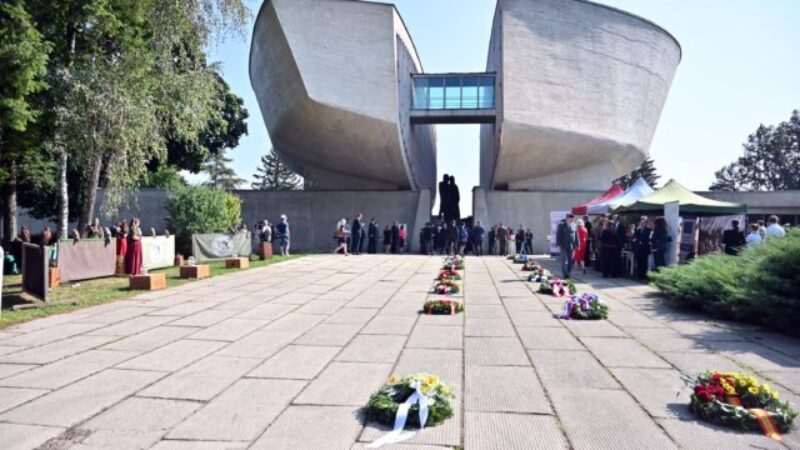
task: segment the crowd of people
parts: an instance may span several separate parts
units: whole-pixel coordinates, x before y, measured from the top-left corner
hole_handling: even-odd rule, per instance
[[[763,220],[759,220],[750,224],[748,232],[746,236],[744,231],[740,229],[740,222],[734,219],[731,224],[731,228],[724,231],[722,241],[725,253],[731,255],[738,255],[739,251],[746,246],[751,245],[758,245],[770,239],[785,237],[786,233],[785,229],[780,225],[778,216],[773,215],[768,218],[768,226]]]
[[[652,221],[646,216],[640,217],[637,224],[626,224],[619,215],[608,215],[600,217],[593,223],[588,216],[577,219],[570,213],[558,224],[556,235],[556,243],[560,251],[562,275],[565,279],[570,278],[576,264],[585,274],[586,268],[592,266],[606,277],[621,277],[625,270],[625,263],[622,252],[629,251],[633,256],[633,273],[636,278],[645,278],[649,268],[649,259],[652,254],[654,268],[666,266],[666,256],[672,240],[664,217],[656,217]]]
[[[363,253],[371,254],[378,253],[379,243],[382,242],[383,253],[401,254],[407,252],[407,238],[408,228],[405,223],[394,222],[386,225],[381,229],[377,220],[373,217],[368,224],[364,223],[363,213],[357,213],[351,222],[346,218],[341,218],[335,226],[334,237],[336,245],[333,251],[334,254],[340,253],[346,255],[359,255]]]
[[[278,246],[281,256],[290,256],[291,236],[291,230],[287,215],[282,214],[277,224],[273,224],[268,220],[262,220],[256,223],[253,228],[253,242],[258,243],[263,242],[270,243],[274,246]],[[247,227],[244,223],[239,230],[232,230],[232,232],[243,231],[247,231]]]

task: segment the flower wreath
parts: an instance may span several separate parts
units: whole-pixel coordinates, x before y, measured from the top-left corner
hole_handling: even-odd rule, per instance
[[[449,280],[440,280],[436,282],[433,289],[433,293],[446,295],[449,294],[457,294],[460,289],[458,284],[456,281],[447,279]]]
[[[529,259],[528,255],[518,254],[517,254],[513,256],[513,262],[516,264],[521,264],[526,263]]]
[[[436,279],[440,281],[449,280],[461,280],[462,278],[459,272],[455,270],[447,268],[449,269],[444,269],[440,271],[439,275]]]
[[[541,283],[538,290],[540,293],[549,294],[559,297],[575,294],[577,290],[571,280],[564,280],[553,277]]]
[[[600,299],[597,295],[589,293],[584,293],[579,295],[574,293],[566,303],[564,313],[559,318],[567,320],[573,319],[582,320],[595,320],[606,319],[608,315],[608,305]]]
[[[539,268],[539,270],[529,275],[528,280],[532,282],[544,283],[552,278],[552,274],[548,270]]]
[[[393,376],[376,392],[372,394],[365,408],[367,419],[389,426],[394,426],[400,405],[408,401],[417,392],[423,396],[420,401],[427,401],[427,417],[424,426],[434,426],[442,423],[453,415],[453,410],[451,402],[454,398],[454,394],[449,386],[441,382],[438,376],[426,374],[414,374],[400,378]],[[409,408],[404,427],[420,427],[420,402],[414,402]]]
[[[464,307],[462,303],[452,300],[428,300],[423,307],[423,311],[425,314],[440,315],[454,315],[464,311]]]
[[[441,270],[464,270],[464,259],[457,255],[455,256],[446,258],[444,263]]]
[[[778,392],[770,389],[768,384],[760,384],[756,378],[744,372],[729,372],[706,371],[693,379],[686,379],[687,383],[693,387],[689,408],[698,418],[712,423],[742,430],[755,431],[761,430],[765,435],[777,440],[781,439],[780,433],[789,431],[795,418],[798,414],[789,403],[780,401]]]
[[[537,272],[543,268],[540,265],[534,261],[529,259],[525,263],[522,268],[523,271],[530,271]]]

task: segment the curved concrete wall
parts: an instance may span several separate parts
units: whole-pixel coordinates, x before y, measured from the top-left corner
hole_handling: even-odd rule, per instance
[[[310,189],[418,189],[435,186],[435,143],[432,130],[403,130],[401,116],[408,111],[400,105],[410,94],[410,74],[423,70],[405,26],[393,6],[347,0],[266,0],[259,12],[254,29],[250,58],[250,78],[275,149],[296,170],[304,176]]]
[[[615,9],[581,0],[498,0],[486,70],[498,72],[498,115],[496,124],[482,127],[481,181],[484,187],[514,190],[603,189],[614,178],[634,169],[646,156],[681,54],[677,41],[664,30],[646,20]]]

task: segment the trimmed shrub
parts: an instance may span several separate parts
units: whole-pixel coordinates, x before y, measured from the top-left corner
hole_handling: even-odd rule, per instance
[[[771,239],[762,245],[752,246],[741,252],[738,257],[718,253],[699,257],[687,264],[661,270],[650,274],[652,283],[678,304],[704,311],[723,318],[761,324],[768,328],[800,336],[800,252],[800,230],[791,230],[784,239]]]
[[[227,233],[241,222],[241,200],[236,196],[227,192],[209,187],[191,186],[171,192],[166,201],[166,208],[169,214],[168,223],[169,229],[176,234],[176,250],[184,255],[191,255],[191,238],[193,234],[212,233]]]

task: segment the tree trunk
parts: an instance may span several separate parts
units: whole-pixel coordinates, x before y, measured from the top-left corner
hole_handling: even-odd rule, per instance
[[[57,140],[59,147],[59,188],[58,203],[59,207],[58,214],[58,238],[68,238],[69,208],[69,201],[68,192],[67,173],[68,157],[67,152],[62,143]]]
[[[98,154],[92,162],[92,166],[84,187],[83,203],[79,220],[78,229],[82,231],[90,224],[94,215],[94,211],[102,166],[102,154]]]
[[[9,169],[9,178],[3,190],[4,199],[3,208],[3,234],[5,242],[9,242],[17,236],[18,230],[17,217],[16,213],[17,205],[17,168],[15,162],[11,162]]]

